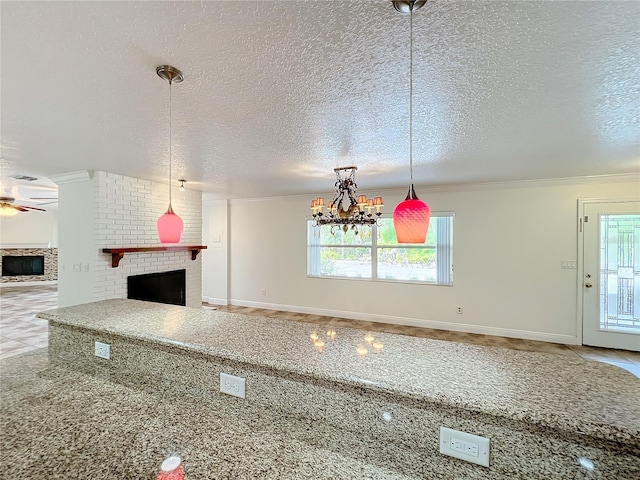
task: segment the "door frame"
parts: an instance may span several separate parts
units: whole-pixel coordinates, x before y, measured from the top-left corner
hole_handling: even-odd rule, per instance
[[[577,288],[577,313],[576,340],[578,345],[583,345],[583,336],[584,320],[583,316],[584,278],[584,235],[583,222],[585,205],[596,203],[615,203],[638,202],[639,198],[624,197],[626,198],[590,198],[578,199],[577,206],[577,274],[576,282]]]

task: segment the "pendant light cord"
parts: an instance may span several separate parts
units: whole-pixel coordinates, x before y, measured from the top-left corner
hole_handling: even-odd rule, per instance
[[[172,210],[172,194],[171,190],[172,178],[172,90],[171,85],[172,87],[172,81],[170,77],[169,82],[169,97],[170,101],[169,118],[169,124],[170,128],[169,137],[169,150],[170,154],[169,161],[169,209]]]
[[[409,112],[410,116],[409,125],[409,132],[410,142],[409,146],[410,168],[410,190],[412,189],[413,183],[413,166],[412,162],[413,150],[413,143],[412,139],[413,133],[413,35],[412,31],[414,2],[413,1],[409,3],[410,11],[410,85]]]

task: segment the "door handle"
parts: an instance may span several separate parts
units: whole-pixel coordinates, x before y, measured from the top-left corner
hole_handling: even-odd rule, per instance
[[[590,283],[585,283],[585,287],[587,288],[591,288],[592,286],[592,284]]]

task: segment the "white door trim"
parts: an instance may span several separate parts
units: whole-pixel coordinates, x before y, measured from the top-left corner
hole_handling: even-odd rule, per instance
[[[576,333],[577,345],[583,345],[583,304],[584,290],[583,286],[584,280],[584,231],[582,221],[584,217],[584,211],[585,205],[595,203],[614,203],[639,202],[639,198],[624,198],[620,199],[614,198],[588,198],[584,199],[578,199],[577,224],[577,260],[577,303],[576,307],[577,315]]]

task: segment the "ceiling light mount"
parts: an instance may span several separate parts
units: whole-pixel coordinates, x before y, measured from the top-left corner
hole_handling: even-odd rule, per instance
[[[427,2],[427,0],[418,0],[414,1],[406,0],[393,0],[392,3],[396,11],[407,14],[417,10],[423,7]]]
[[[180,83],[184,80],[184,76],[182,71],[172,66],[166,65],[162,65],[157,67],[156,72],[159,77],[171,83]]]

